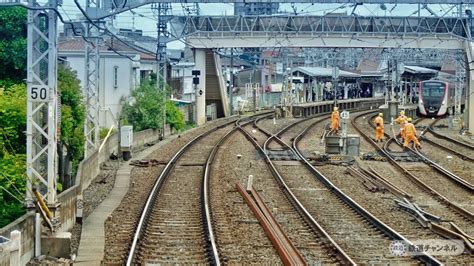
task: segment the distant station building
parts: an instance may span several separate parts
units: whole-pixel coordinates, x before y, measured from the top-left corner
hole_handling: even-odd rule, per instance
[[[326,100],[334,100],[334,94],[335,92],[338,99],[361,98],[361,93],[359,85],[360,74],[342,70],[339,70],[339,75],[337,79],[337,85],[335,90],[333,81],[333,68],[311,67],[298,67],[292,69],[292,79],[297,81],[300,76],[299,82],[292,82],[295,83],[293,87],[301,102],[308,102]]]

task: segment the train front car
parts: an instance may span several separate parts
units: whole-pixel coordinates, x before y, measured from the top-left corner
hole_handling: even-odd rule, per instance
[[[429,80],[420,82],[419,91],[418,111],[421,116],[430,117],[435,117],[444,116],[447,111],[449,102],[448,101],[448,83],[443,81]]]

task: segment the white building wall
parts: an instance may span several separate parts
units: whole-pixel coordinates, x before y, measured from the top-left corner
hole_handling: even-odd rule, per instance
[[[137,80],[137,71],[139,74],[139,69],[135,68],[131,61],[127,58],[112,55],[102,56],[100,61],[99,86],[99,102],[100,106],[99,123],[100,128],[108,128],[113,125],[117,125],[117,121],[121,110],[120,99],[123,97],[128,98],[132,91],[139,82],[139,77]],[[76,54],[68,55],[60,52],[60,57],[65,57],[72,69],[77,72],[77,75],[81,83],[81,87],[83,87],[84,73],[84,59],[82,54]],[[114,68],[117,67],[117,81],[115,81],[115,75]]]

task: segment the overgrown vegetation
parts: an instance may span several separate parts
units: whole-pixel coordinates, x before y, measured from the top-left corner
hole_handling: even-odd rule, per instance
[[[66,160],[71,161],[73,166],[72,171],[72,176],[74,176],[76,172],[78,164],[82,160],[84,153],[84,131],[85,109],[79,80],[77,77],[76,73],[66,66],[60,65],[58,68],[58,89],[61,96],[61,144],[67,149]]]
[[[24,213],[23,200],[26,193],[26,88],[25,84],[27,59],[26,47],[27,11],[22,8],[0,8],[0,15],[0,227],[4,226],[20,216]],[[63,66],[58,66],[58,91],[61,96],[61,134],[60,141],[67,151],[67,159],[72,161],[74,170],[83,156],[84,135],[83,128],[85,112],[82,102],[82,97],[80,85],[75,73]],[[61,189],[62,185],[58,183],[58,188]]]
[[[22,82],[26,75],[27,54],[26,49],[27,45],[26,41],[27,27],[26,21],[27,15],[27,10],[23,8],[15,7],[9,8],[0,8],[0,87],[9,87],[14,84]]]
[[[158,90],[153,80],[142,84],[132,92],[132,99],[123,99],[123,107],[121,116],[123,124],[129,124],[133,125],[134,131],[138,131],[146,129],[161,129],[163,122],[163,101],[164,93]],[[167,100],[166,103],[166,123],[170,125],[171,128],[177,131],[182,131],[185,127],[184,115],[174,102]]]
[[[167,100],[166,105],[166,121],[170,126],[170,128],[179,132],[185,129],[186,124],[185,122],[184,115],[181,111],[176,105],[176,103],[169,100]]]
[[[25,145],[26,141],[24,131],[26,128],[26,90],[25,85],[17,85],[7,88],[0,92],[0,189],[0,227],[4,226],[25,212],[22,203],[26,190],[26,166]]]

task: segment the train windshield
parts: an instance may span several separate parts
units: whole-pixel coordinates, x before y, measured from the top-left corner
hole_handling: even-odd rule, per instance
[[[446,85],[445,83],[437,82],[426,82],[422,84],[422,92],[423,98],[441,98],[443,97],[445,93]]]

